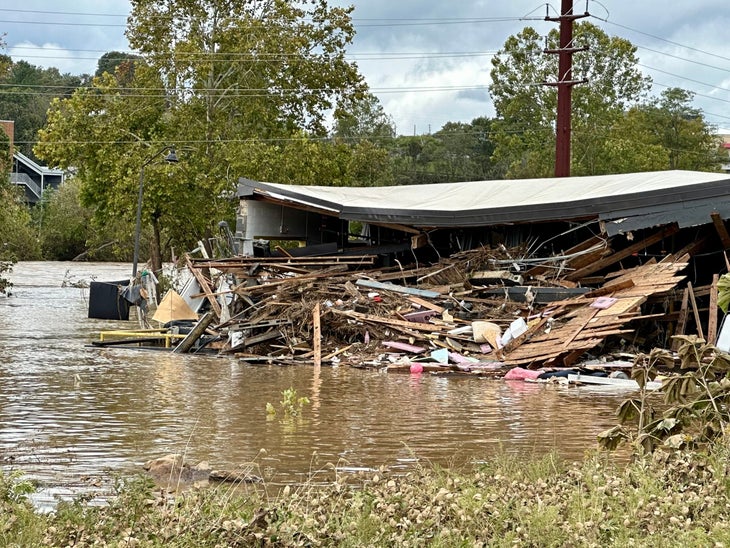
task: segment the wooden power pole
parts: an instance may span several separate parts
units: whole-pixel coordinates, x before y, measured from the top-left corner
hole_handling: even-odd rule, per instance
[[[588,47],[573,47],[573,21],[589,16],[587,12],[581,15],[573,15],[573,0],[562,0],[561,13],[560,17],[552,17],[546,16],[545,20],[560,23],[559,49],[544,49],[545,54],[557,54],[559,58],[559,70],[557,82],[544,83],[545,85],[557,87],[558,95],[556,133],[555,177],[570,177],[571,146],[571,113],[572,89],[574,85],[587,82],[587,79],[577,80],[572,80],[572,56],[575,52],[588,50]]]

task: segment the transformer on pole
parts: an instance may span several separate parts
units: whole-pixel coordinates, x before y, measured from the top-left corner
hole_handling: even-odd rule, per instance
[[[572,87],[577,84],[586,83],[588,79],[572,80],[572,54],[579,51],[586,51],[588,47],[573,47],[573,22],[578,19],[590,16],[588,12],[578,16],[573,14],[573,0],[562,0],[561,13],[560,17],[552,17],[546,16],[545,21],[560,22],[559,49],[544,49],[545,54],[559,54],[559,63],[558,80],[554,82],[546,82],[545,85],[557,87],[558,97],[556,131],[555,177],[570,177],[571,143],[571,113]]]

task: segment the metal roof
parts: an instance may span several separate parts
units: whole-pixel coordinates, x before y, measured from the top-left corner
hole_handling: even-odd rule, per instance
[[[719,209],[724,216],[730,216],[730,174],[687,171],[662,171],[609,175],[556,178],[479,181],[408,186],[368,187],[299,186],[257,182],[246,179],[239,180],[239,196],[263,199],[305,209],[320,209],[325,213],[345,219],[426,227],[434,226],[443,227],[475,226],[594,218],[609,222],[651,213],[651,225],[677,221],[672,216],[681,216],[689,208],[697,211],[684,220],[684,225],[709,223],[709,209]],[[632,229],[641,228],[637,222]]]

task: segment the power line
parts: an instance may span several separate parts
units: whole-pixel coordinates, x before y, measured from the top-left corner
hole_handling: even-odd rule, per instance
[[[718,86],[683,76],[660,69],[639,63],[637,63],[637,67],[638,66],[657,72],[691,82],[712,88],[724,91],[730,91],[726,88]]]
[[[728,57],[710,52],[684,44],[663,38],[659,36],[644,32],[640,30],[624,25],[610,21],[607,19],[592,15],[590,16],[611,25],[612,25],[649,37],[653,38],[660,41],[686,49],[700,53],[727,61],[730,61],[730,57]]]

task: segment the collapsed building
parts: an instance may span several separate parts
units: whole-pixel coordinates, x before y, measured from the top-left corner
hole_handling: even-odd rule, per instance
[[[291,363],[362,362],[365,356],[386,352],[413,360],[435,355],[438,367],[473,368],[485,363],[531,367],[570,366],[590,353],[633,352],[652,346],[671,347],[673,334],[696,334],[721,347],[722,321],[718,312],[718,279],[730,269],[726,253],[730,246],[726,221],[730,216],[730,175],[686,170],[563,178],[485,181],[395,187],[342,187],[285,185],[241,179],[238,186],[239,208],[234,237],[236,256],[214,259],[187,258],[204,305],[214,317],[210,324],[227,339],[220,349],[251,361]]]

